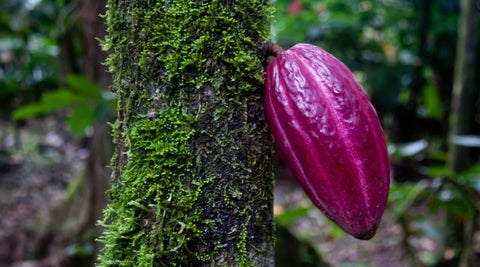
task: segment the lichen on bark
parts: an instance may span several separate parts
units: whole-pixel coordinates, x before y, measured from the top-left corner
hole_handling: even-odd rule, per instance
[[[105,230],[100,240],[106,245],[99,259],[99,264],[105,266],[141,265],[146,266],[273,266],[273,240],[272,195],[273,179],[271,158],[272,142],[264,117],[262,103],[263,66],[256,55],[255,41],[268,37],[271,8],[268,1],[185,1],[119,1],[109,0],[106,18],[108,35],[102,45],[111,52],[107,62],[113,77],[112,89],[118,96],[118,119],[113,125],[113,135],[117,151],[112,159],[113,185],[108,194],[111,200],[105,211],[103,223]]]

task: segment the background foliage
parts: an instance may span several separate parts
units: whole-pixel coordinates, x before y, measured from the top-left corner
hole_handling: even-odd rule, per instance
[[[285,48],[301,42],[315,44],[330,52],[348,65],[370,96],[383,124],[389,144],[393,179],[385,221],[379,234],[370,244],[380,247],[395,246],[400,248],[403,266],[457,266],[463,253],[469,251],[479,263],[480,247],[478,216],[480,209],[480,163],[461,173],[455,173],[447,168],[448,146],[447,134],[452,91],[459,11],[459,0],[420,0],[277,0],[272,29],[275,40]],[[77,15],[78,2],[70,0],[2,0],[0,4],[0,129],[0,168],[15,161],[15,155],[25,154],[26,146],[11,146],[11,131],[32,131],[24,122],[53,118],[69,124],[71,132],[77,138],[85,137],[89,126],[113,113],[114,95],[102,91],[82,74],[82,37]],[[303,257],[303,266],[313,266],[318,253],[323,255],[336,266],[382,266],[377,254],[394,253],[390,251],[358,256],[354,260],[337,258],[328,255],[336,245],[345,250],[352,241],[340,231],[317,214],[312,205],[302,199],[291,202],[286,196],[299,196],[290,192],[280,194],[276,193],[276,217],[278,226],[286,228],[305,244],[309,244],[308,253],[299,253],[297,257]],[[454,141],[471,148],[469,158],[478,163],[478,149],[480,145],[477,100],[471,124],[472,136],[460,136]],[[279,166],[278,191],[283,192],[281,186],[290,182]],[[321,225],[323,240],[316,239],[315,225]],[[301,228],[306,228],[309,234],[302,234]],[[39,153],[34,148],[27,153]],[[43,144],[32,144],[29,136],[30,147]]]

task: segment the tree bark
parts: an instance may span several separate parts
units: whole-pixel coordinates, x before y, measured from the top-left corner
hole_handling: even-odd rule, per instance
[[[106,246],[98,259],[102,266],[142,265],[149,266],[273,266],[273,233],[272,194],[273,182],[271,137],[264,117],[262,104],[263,68],[256,54],[255,41],[268,36],[271,8],[268,1],[251,0],[239,1],[141,1],[109,0],[107,15],[107,36],[104,47],[112,52],[106,61],[113,76],[112,90],[118,95],[118,118],[112,129],[116,149],[112,161],[112,187],[109,192],[110,202],[105,211],[105,230],[101,240]]]
[[[471,129],[475,101],[478,96],[476,78],[476,60],[477,54],[476,47],[477,43],[478,19],[477,1],[473,0],[462,0],[460,3],[460,10],[458,26],[458,33],[456,57],[454,79],[448,137],[449,145],[449,152],[447,162],[448,167],[455,173],[460,173],[471,166],[472,160],[469,154],[472,151],[467,147],[457,145],[453,142],[456,136],[461,135],[469,134]],[[478,215],[474,210],[472,214],[460,219],[451,217],[447,218],[447,224],[450,229],[458,229],[454,235],[447,236],[446,244],[459,244],[460,250],[458,261],[458,266],[463,267],[472,266],[474,253],[473,252],[473,231]],[[467,210],[464,212],[469,215],[470,211]]]
[[[86,164],[84,189],[80,196],[84,201],[83,207],[87,215],[84,225],[83,232],[94,230],[94,237],[100,237],[102,230],[97,224],[97,221],[102,219],[103,215],[102,212],[106,205],[106,200],[105,193],[110,186],[110,172],[107,167],[109,159],[112,155],[112,150],[111,139],[106,121],[101,121],[93,125],[93,133],[90,139],[89,148],[89,154]],[[111,76],[107,71],[107,67],[103,64],[106,58],[106,52],[102,50],[98,39],[102,39],[105,37],[106,27],[103,20],[100,16],[105,13],[107,0],[82,0],[79,10],[79,16],[83,25],[84,56],[84,74],[90,79],[98,84],[103,90],[107,90],[111,82]],[[99,243],[95,242],[94,256],[98,255],[99,251]]]
[[[456,57],[454,79],[451,109],[449,121],[449,146],[448,167],[456,173],[463,171],[472,163],[468,156],[469,149],[466,147],[458,146],[452,142],[456,136],[469,133],[472,122],[472,116],[477,94],[477,86],[475,78],[476,72],[476,53],[478,18],[477,1],[473,0],[462,0],[458,26],[458,35]]]

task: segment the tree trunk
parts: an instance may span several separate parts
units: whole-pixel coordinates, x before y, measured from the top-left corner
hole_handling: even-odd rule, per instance
[[[465,170],[471,166],[472,160],[469,154],[471,151],[468,147],[458,146],[453,142],[456,136],[461,135],[470,134],[474,107],[477,95],[476,72],[476,54],[478,19],[477,1],[473,0],[462,0],[460,3],[460,10],[458,26],[458,35],[455,68],[451,110],[449,121],[449,132],[448,136],[449,144],[449,152],[447,162],[448,167],[455,173],[459,173]],[[472,237],[474,232],[477,214],[473,210],[473,215],[462,218],[456,218],[448,217],[447,224],[449,229],[458,229],[452,234],[447,237],[446,244],[458,244],[460,248],[460,255],[458,261],[458,266],[463,267],[472,266],[473,262],[473,241]]]
[[[107,38],[103,46],[111,52],[107,62],[113,77],[112,89],[118,96],[118,118],[112,129],[116,149],[112,161],[112,187],[109,194],[111,201],[105,211],[105,231],[101,240],[106,246],[99,258],[100,265],[185,266],[273,266],[272,163],[272,142],[264,116],[262,103],[263,73],[262,65],[256,54],[255,42],[269,35],[269,18],[272,11],[267,1],[248,0],[242,1],[119,1],[109,0],[107,15]]]
[[[450,169],[457,173],[465,170],[472,163],[468,156],[469,148],[456,145],[452,142],[455,137],[459,135],[470,134],[470,129],[472,122],[472,116],[477,94],[477,85],[475,80],[476,70],[476,64],[477,24],[478,20],[477,1],[473,0],[462,0],[458,26],[458,35],[456,57],[454,79],[451,109],[449,121],[449,152],[448,165]]]
[[[102,212],[106,205],[106,200],[105,193],[110,186],[110,172],[107,167],[109,159],[112,155],[112,142],[109,132],[109,128],[105,121],[101,121],[96,123],[93,127],[93,133],[89,145],[89,156],[86,162],[85,179],[83,194],[79,194],[84,203],[83,207],[87,215],[87,219],[84,223],[84,227],[83,232],[94,230],[94,236],[97,238],[101,235],[102,229],[98,226],[97,221],[102,219],[103,215]],[[98,84],[103,90],[107,90],[111,82],[111,76],[107,71],[107,67],[103,64],[106,58],[106,52],[101,49],[98,39],[103,39],[105,36],[106,27],[103,20],[100,15],[105,13],[107,0],[82,0],[79,10],[79,16],[83,24],[84,58],[84,74],[90,79]],[[93,256],[98,255],[100,247],[96,241]]]
[[[81,253],[65,253],[64,248],[80,242],[89,242],[93,243],[95,238],[100,236],[101,230],[97,223],[102,217],[102,212],[106,205],[105,191],[109,188],[109,172],[106,167],[111,156],[111,140],[106,122],[95,124],[88,148],[89,155],[86,161],[85,172],[74,180],[66,191],[64,199],[58,206],[51,210],[42,218],[38,232],[34,242],[34,250],[38,256],[48,256],[50,264],[65,266],[93,264],[99,249],[97,242],[92,254],[86,253],[79,255]],[[107,55],[101,48],[97,38],[103,38],[105,34],[105,25],[99,15],[105,12],[106,0],[81,0],[78,12],[79,18],[82,22],[83,60],[83,74],[106,90],[112,78],[103,64]]]

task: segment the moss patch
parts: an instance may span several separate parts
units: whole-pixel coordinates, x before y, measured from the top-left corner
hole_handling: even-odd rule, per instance
[[[110,192],[112,200],[105,212],[105,219],[111,218],[111,223],[105,226],[104,236],[101,241],[105,243],[104,253],[100,259],[103,266],[123,266],[130,265],[134,262],[142,266],[152,266],[153,262],[168,266],[173,266],[167,261],[180,254],[189,252],[186,243],[200,234],[197,224],[201,218],[190,214],[201,190],[202,184],[192,180],[192,163],[190,152],[189,141],[194,132],[191,127],[192,120],[190,116],[181,113],[179,108],[173,108],[161,112],[157,118],[148,118],[144,116],[138,116],[125,137],[128,144],[128,163],[121,171],[122,181],[114,184]],[[154,230],[156,235],[147,234]]]

